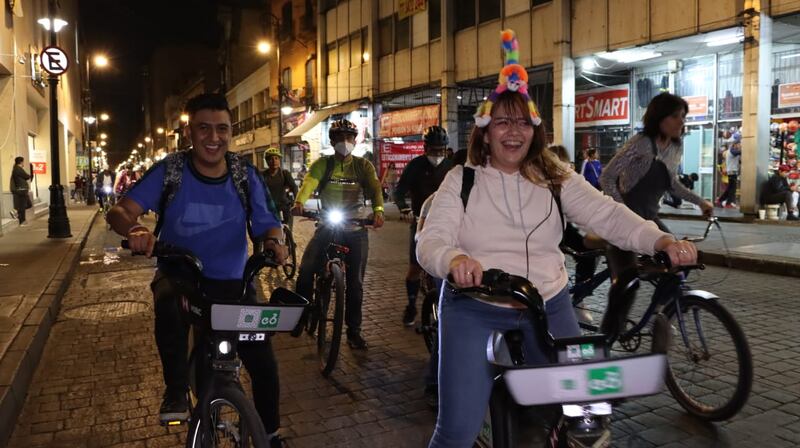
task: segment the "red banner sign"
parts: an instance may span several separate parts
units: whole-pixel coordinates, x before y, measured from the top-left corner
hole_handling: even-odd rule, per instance
[[[682,98],[688,103],[688,109],[687,117],[704,117],[709,115],[708,96],[686,96]]]
[[[800,107],[800,83],[779,84],[778,104],[778,108]]]
[[[45,162],[31,162],[32,170],[33,174],[46,174],[47,172],[47,163]]]
[[[380,177],[386,171],[391,163],[396,171],[398,181],[400,175],[407,164],[414,158],[424,153],[424,149],[423,142],[417,142],[397,143],[385,142],[381,142],[380,147]]]
[[[583,127],[605,125],[621,125],[629,123],[629,89],[627,84],[608,88],[603,88],[580,92],[576,92],[575,101],[575,127]]]
[[[380,117],[380,137],[397,137],[415,135],[421,135],[426,128],[435,125],[439,124],[439,105],[431,105],[396,111],[383,113]]]

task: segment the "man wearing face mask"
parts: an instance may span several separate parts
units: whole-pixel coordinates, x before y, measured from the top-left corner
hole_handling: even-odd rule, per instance
[[[416,243],[414,237],[421,208],[426,199],[438,189],[446,174],[452,168],[452,160],[445,157],[449,140],[446,130],[439,126],[431,126],[424,131],[423,138],[425,154],[413,159],[404,169],[394,194],[394,199],[404,218],[410,222],[409,255],[409,267],[406,278],[406,286],[408,302],[403,314],[402,321],[405,326],[414,326],[416,314],[416,299],[420,286],[420,278],[421,270],[416,258]],[[409,208],[404,198],[408,192],[411,197],[411,207]]]
[[[331,124],[329,132],[330,142],[335,151],[334,155],[321,157],[312,164],[302,183],[291,213],[297,216],[302,215],[303,205],[311,196],[314,191],[318,191],[323,211],[334,209],[341,210],[346,218],[363,218],[364,199],[371,199],[374,223],[373,228],[380,228],[384,222],[383,194],[374,167],[368,160],[351,154],[355,146],[355,139],[358,133],[356,126],[348,120],[337,120]],[[354,349],[364,350],[368,346],[361,335],[363,278],[365,273],[368,251],[368,231],[360,226],[336,231],[339,238],[350,250],[347,256],[345,322],[347,326],[347,337],[349,346]],[[321,224],[304,251],[296,285],[296,292],[304,297],[311,297],[313,289],[313,275],[322,268],[325,259],[324,252],[333,237],[333,230]],[[302,322],[292,334],[298,337],[302,329]]]

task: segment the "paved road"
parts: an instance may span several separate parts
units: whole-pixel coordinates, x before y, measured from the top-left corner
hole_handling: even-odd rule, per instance
[[[147,290],[153,263],[115,251],[119,239],[99,225],[93,230],[49,341],[10,446],[90,447],[123,446],[137,447],[180,446],[185,428],[164,429],[156,424],[162,389],[160,367],[154,343],[151,298]],[[373,235],[366,284],[364,333],[371,347],[367,353],[354,353],[344,346],[340,362],[330,379],[324,379],[317,373],[314,347],[311,339],[278,335],[274,344],[280,362],[282,430],[292,447],[354,446],[422,447],[432,431],[435,414],[427,409],[422,398],[422,379],[427,357],[421,338],[398,323],[403,306],[407,227],[399,222],[388,222],[386,228]],[[615,447],[788,447],[800,445],[800,332],[796,324],[797,279],[710,268],[697,281],[724,297],[725,303],[744,327],[754,352],[756,380],[753,395],[741,414],[731,421],[710,425],[690,419],[667,393],[623,404],[615,415]],[[297,224],[301,242],[307,239],[312,229],[308,223]],[[272,272],[262,276],[267,289],[278,282]],[[590,306],[598,306],[599,300],[592,300]]]

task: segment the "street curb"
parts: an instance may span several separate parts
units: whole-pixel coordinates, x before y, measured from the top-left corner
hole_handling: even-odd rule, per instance
[[[0,446],[6,446],[14,431],[18,417],[22,410],[31,383],[49,336],[50,331],[60,312],[61,302],[80,259],[80,255],[97,218],[96,212],[82,230],[76,242],[72,243],[55,273],[31,310],[8,350],[0,361],[0,371],[11,372],[9,386],[0,386]]]
[[[704,264],[716,266],[725,267],[752,272],[794,277],[800,277],[800,264],[795,261],[775,259],[768,260],[734,254],[727,255],[723,253],[703,251],[701,259]]]

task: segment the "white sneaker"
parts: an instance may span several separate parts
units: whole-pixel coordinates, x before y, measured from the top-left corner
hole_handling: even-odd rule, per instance
[[[30,226],[30,224],[26,222],[22,222],[24,223],[19,224],[19,227],[26,227]]]

